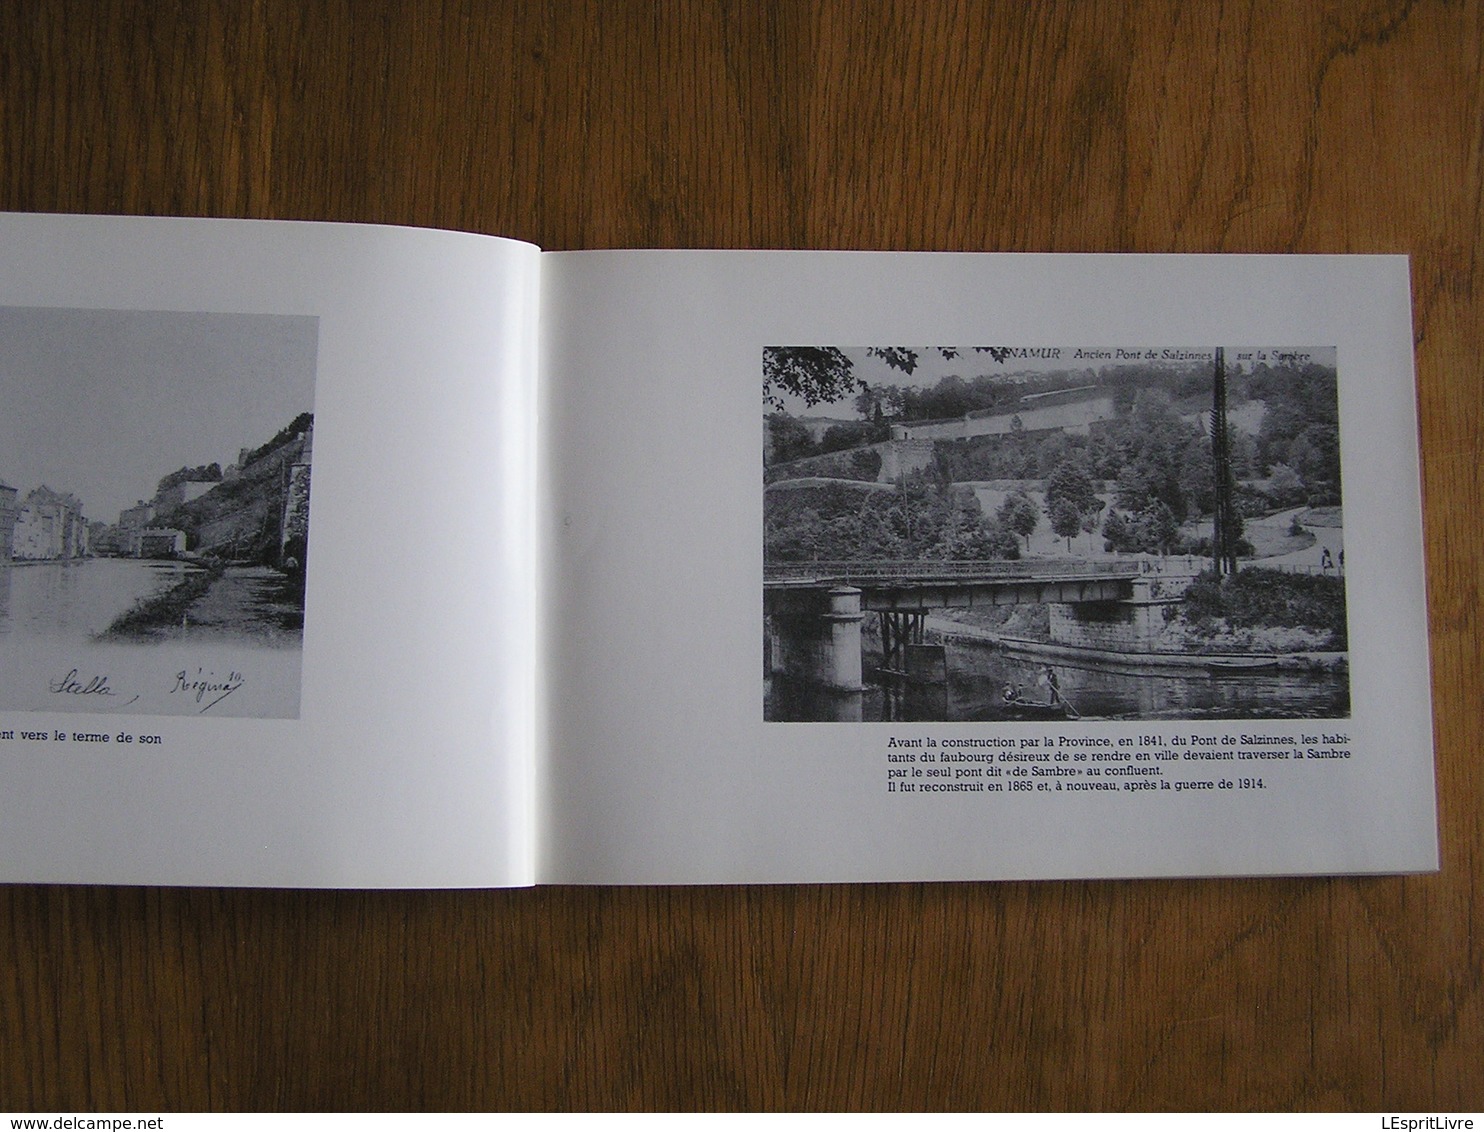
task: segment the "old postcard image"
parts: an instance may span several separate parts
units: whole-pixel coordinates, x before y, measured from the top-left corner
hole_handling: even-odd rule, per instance
[[[0,310],[0,624],[0,710],[140,715],[298,717],[309,530],[317,319],[304,316],[3,306]]]
[[[1350,710],[1337,366],[1334,346],[770,347],[764,351],[764,718],[780,721],[979,721],[1345,718]]]

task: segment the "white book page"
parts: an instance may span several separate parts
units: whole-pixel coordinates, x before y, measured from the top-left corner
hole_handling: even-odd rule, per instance
[[[469,886],[531,883],[532,702],[532,431],[538,253],[529,245],[477,236],[363,226],[7,215],[0,225],[0,719],[0,878],[4,881],[295,886]],[[202,594],[145,608],[132,625],[118,622],[132,600],[151,601],[194,577]],[[222,569],[215,581],[203,565],[208,552]]]
[[[566,883],[777,882],[1381,872],[1436,869],[1437,858],[1408,272],[1404,257],[1037,256],[655,251],[547,254],[543,268],[544,427],[549,438],[547,748],[540,763],[541,881]],[[1231,374],[1230,443],[1240,450],[1244,491],[1293,492],[1281,471],[1255,465],[1263,411],[1280,412],[1299,382],[1338,402],[1343,509],[1333,459],[1286,436],[1277,452],[1307,470],[1306,494],[1247,521],[1275,570],[1339,585],[1349,640],[1293,623],[1267,644],[1235,628],[1211,638],[1212,657],[1168,668],[1113,664],[1096,636],[1153,617],[1138,648],[1162,647],[1166,609],[1196,571],[1167,553],[1104,554],[1100,524],[1124,497],[1111,478],[1094,483],[1093,530],[1052,535],[1045,474],[986,475],[954,496],[932,496],[921,474],[939,443],[992,453],[1010,431],[1053,436],[1075,454],[1126,417],[1102,384],[1123,360],[1152,372],[1126,394],[1192,437],[1213,403],[1165,381],[1163,364],[1213,369],[1216,343]],[[878,521],[900,499],[991,513],[1011,489],[1024,489],[1040,513],[1027,547],[1052,576],[938,577],[903,578],[896,591],[844,564],[786,576],[764,571],[764,355],[770,347],[834,347],[873,382],[909,383],[870,350],[905,345],[919,353],[918,393],[933,375],[1011,375],[1048,401],[1009,395],[1021,427],[995,408],[942,421],[899,446],[896,478],[866,456],[853,490]],[[925,608],[929,661],[948,604],[1020,604],[1033,584],[1043,585],[1041,618],[1065,643],[1014,644],[1017,675],[976,677],[1006,660],[995,638],[1036,637],[988,612],[944,646],[950,706],[912,722],[883,722],[871,625],[892,600]],[[865,692],[792,723],[765,719],[764,649]],[[846,590],[839,608],[789,595],[786,587]],[[1048,372],[1086,370],[1086,389],[1068,378],[1048,394]],[[812,413],[860,422],[848,398]],[[1014,347],[1003,362],[974,347]],[[1050,412],[1073,404],[1081,420]]]

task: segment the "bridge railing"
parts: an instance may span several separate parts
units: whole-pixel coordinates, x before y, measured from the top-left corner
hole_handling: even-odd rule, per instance
[[[1076,578],[1136,578],[1142,573],[1139,561],[1038,559],[1000,560],[930,560],[826,561],[766,564],[764,571],[765,583],[833,581],[843,583],[862,581],[906,580],[917,581],[979,579]]]
[[[1322,576],[1344,577],[1344,569],[1335,565],[1329,565],[1294,563],[1264,563],[1260,560],[1252,562],[1252,566],[1289,573]]]

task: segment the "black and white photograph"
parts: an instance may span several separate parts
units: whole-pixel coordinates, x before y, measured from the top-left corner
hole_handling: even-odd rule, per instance
[[[1349,718],[1350,706],[1337,352],[1333,346],[1132,346],[774,347],[763,351],[764,720],[771,721],[974,721]]]
[[[0,710],[298,719],[307,573],[318,319],[267,314],[4,307],[0,309]]]

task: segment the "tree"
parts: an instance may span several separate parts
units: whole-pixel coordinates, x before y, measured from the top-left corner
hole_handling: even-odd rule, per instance
[[[1279,463],[1272,466],[1268,488],[1268,493],[1274,502],[1281,507],[1291,507],[1306,500],[1307,492],[1303,479],[1294,469],[1285,464]]]
[[[871,442],[878,443],[891,439],[891,428],[886,419],[881,403],[877,401],[874,407],[869,434]]]
[[[1080,529],[1090,535],[1097,530],[1101,515],[1106,506],[1105,502],[1100,499],[1094,499],[1094,506],[1081,513]]]
[[[1202,435],[1193,437],[1184,445],[1179,458],[1179,486],[1183,496],[1185,518],[1213,512],[1216,502],[1216,479],[1209,440]]]
[[[824,433],[819,443],[819,453],[834,452],[856,447],[869,442],[870,425],[850,423],[830,426]]]
[[[868,349],[866,353],[880,358],[889,365],[910,375],[915,369],[918,361],[918,352],[914,349],[902,347],[873,347]],[[958,351],[946,349],[942,351],[945,358],[955,357]]]
[[[996,512],[996,518],[1004,528],[1024,538],[1029,552],[1029,538],[1039,524],[1039,510],[1032,499],[1022,491],[1014,491],[1008,495]]]
[[[763,395],[766,403],[779,410],[785,409],[784,394],[791,394],[800,398],[809,406],[835,401],[863,387],[864,383],[855,376],[853,364],[842,351],[834,347],[765,347],[763,363]]]
[[[780,412],[769,415],[767,423],[771,451],[768,462],[772,464],[781,463],[814,455],[818,452],[812,433],[805,425],[786,413]]]
[[[1071,551],[1071,539],[1082,530],[1082,514],[1070,500],[1064,497],[1049,504],[1049,509],[1052,529],[1057,535],[1067,539],[1067,550]]]
[[[1065,500],[1080,514],[1102,506],[1096,495],[1096,485],[1082,462],[1073,458],[1065,458],[1058,463],[1047,480],[1046,499],[1049,508],[1058,501]]]
[[[884,383],[864,384],[854,400],[854,406],[863,420],[894,419],[902,417],[904,412],[904,390],[899,386]]]
[[[928,550],[931,557],[953,560],[980,560],[1018,557],[1018,546],[1012,536],[1007,535],[999,525],[985,519],[977,503],[973,500],[956,499],[951,505],[941,524],[935,544]]]
[[[1097,517],[1106,505],[1096,494],[1096,485],[1081,459],[1067,457],[1058,463],[1047,480],[1046,493],[1047,510],[1055,533],[1067,538],[1070,552],[1070,538],[1081,531],[1095,529]]]
[[[1104,548],[1108,551],[1124,552],[1138,549],[1136,528],[1132,522],[1116,510],[1111,509],[1102,527],[1105,540]]]
[[[866,392],[868,387],[864,380],[856,376],[851,359],[836,347],[792,347],[774,346],[764,348],[763,369],[763,394],[765,403],[780,411],[786,407],[784,395],[800,397],[809,406],[837,401],[852,393]],[[899,346],[869,347],[865,353],[879,358],[888,365],[910,375],[918,365],[919,349]],[[1006,351],[998,347],[974,347],[975,351],[988,352],[999,362],[1004,362]],[[956,347],[937,347],[939,354],[949,361],[961,353]]]
[[[786,562],[807,561],[818,557],[817,553],[822,525],[818,511],[807,507],[777,515],[770,512],[766,517],[764,546],[766,562]]]
[[[1178,524],[1172,511],[1162,500],[1155,500],[1140,518],[1144,534],[1145,548],[1163,554],[1168,554],[1178,534]]]

